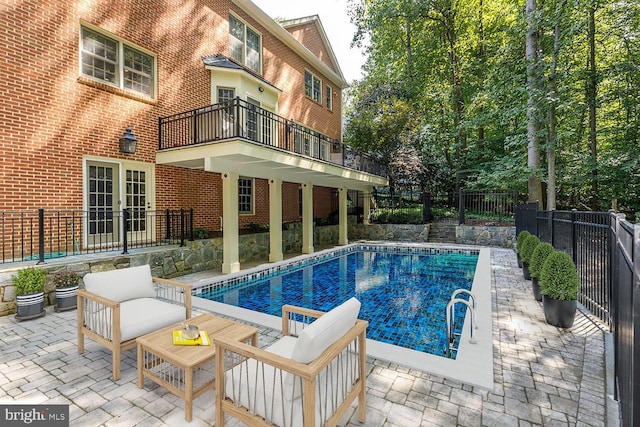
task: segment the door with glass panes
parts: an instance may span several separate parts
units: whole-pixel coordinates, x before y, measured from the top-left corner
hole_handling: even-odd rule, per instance
[[[152,167],[144,164],[130,163],[114,163],[94,161],[88,161],[86,169],[86,210],[88,211],[85,228],[86,232],[85,238],[88,245],[93,246],[117,245],[122,243],[123,232],[127,232],[127,238],[130,245],[151,241],[155,241],[155,230],[152,224],[156,222],[153,216],[152,184]],[[123,209],[128,209],[129,217],[127,223],[123,221]]]

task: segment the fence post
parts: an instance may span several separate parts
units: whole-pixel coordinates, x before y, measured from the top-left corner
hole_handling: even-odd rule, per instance
[[[129,212],[129,208],[125,208],[122,212],[123,212],[123,250],[122,255],[128,254],[128,230]]]
[[[240,122],[241,124],[240,115],[240,97],[236,97],[235,100],[235,135],[233,135],[233,137],[237,137],[241,135],[240,128]]]
[[[551,210],[550,213],[550,242],[555,248],[555,243],[554,238],[555,240],[555,236],[554,229],[555,231],[554,222],[554,212],[556,211]]]
[[[39,207],[38,212],[38,224],[39,242],[39,246],[38,250],[39,254],[39,260],[36,265],[45,263],[45,247],[44,224],[44,209]]]
[[[459,197],[459,225],[463,225],[465,222],[465,211],[464,194],[463,190],[460,190]]]
[[[189,241],[194,241],[193,224],[193,208],[190,208],[189,215]]]
[[[185,233],[185,225],[184,210],[185,209],[181,208],[180,213],[180,247],[184,247]]]
[[[576,222],[577,208],[576,210],[575,208],[571,210],[571,228],[572,254],[571,254],[574,264],[577,265],[577,257],[576,252],[577,252],[576,229]]]
[[[163,134],[162,127],[162,117],[159,116],[158,119],[158,148],[159,150],[163,148],[162,145],[162,132]]]
[[[172,227],[171,221],[170,210],[166,208],[165,213],[166,233],[165,238],[166,236],[166,241],[170,243],[171,237],[171,225]]]
[[[424,191],[423,196],[423,223],[427,223],[431,221],[431,215],[430,211],[431,203],[431,194]]]

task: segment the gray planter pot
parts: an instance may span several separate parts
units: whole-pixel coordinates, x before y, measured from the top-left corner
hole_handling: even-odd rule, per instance
[[[44,304],[44,292],[34,293],[36,294],[22,295],[16,295],[16,300],[17,312],[15,318],[18,320],[27,320],[40,317],[45,315]]]
[[[74,285],[74,287],[62,288],[56,289],[56,304],[53,311],[59,312],[71,310],[76,309],[77,305],[77,301],[76,292],[79,287]]]
[[[527,262],[522,262],[523,268],[522,266],[523,274],[524,278],[527,280],[531,280],[531,277],[529,269],[529,263]]]
[[[548,324],[561,328],[570,328],[574,323],[577,304],[577,300],[557,300],[544,295],[543,296],[543,306],[546,320]]]
[[[532,278],[532,290],[534,298],[538,301],[542,301],[541,287],[540,289],[538,278]]]
[[[517,257],[517,264],[519,268],[522,268],[523,266],[522,260],[519,253],[516,253]]]

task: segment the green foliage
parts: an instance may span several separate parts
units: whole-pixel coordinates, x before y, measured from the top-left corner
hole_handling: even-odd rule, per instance
[[[549,255],[555,250],[551,244],[547,243],[541,243],[534,249],[529,266],[529,271],[532,278],[539,278],[542,268],[544,262]]]
[[[561,300],[577,300],[580,283],[575,264],[569,255],[560,251],[554,251],[546,259],[542,267],[539,282],[542,294],[551,298]]]
[[[521,253],[524,241],[527,237],[531,236],[531,233],[525,230],[522,230],[518,235],[516,239],[516,252],[520,254]]]
[[[268,224],[264,225],[262,225],[254,223],[250,223],[249,225],[248,223],[248,228],[254,233],[260,233],[269,231],[269,226]]]
[[[193,238],[196,239],[207,239],[209,236],[209,232],[206,230],[202,228],[197,227],[193,229]]]
[[[16,286],[16,295],[27,295],[44,291],[44,287],[47,275],[48,274],[46,270],[34,267],[31,266],[20,270],[14,275],[11,278],[13,285]]]
[[[80,275],[75,272],[71,271],[63,271],[65,272],[55,273],[52,280],[55,288],[59,289],[77,286],[80,279]]]
[[[523,262],[530,263],[531,257],[535,249],[540,243],[540,241],[538,237],[534,235],[530,235],[525,238],[523,242],[522,247],[520,254],[521,258]]]
[[[381,208],[375,210],[371,217],[371,221],[378,223],[403,224],[422,224],[422,206],[399,209],[391,209]]]

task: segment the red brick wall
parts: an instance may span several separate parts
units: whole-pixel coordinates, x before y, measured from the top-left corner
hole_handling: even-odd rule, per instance
[[[82,156],[94,156],[154,163],[158,137],[158,117],[192,109],[210,103],[210,72],[204,69],[201,56],[219,53],[228,54],[228,16],[230,7],[263,34],[263,58],[264,76],[283,91],[279,104],[280,114],[305,124],[334,138],[340,138],[340,92],[338,88],[332,112],[300,94],[304,94],[304,69],[308,68],[326,82],[326,77],[308,65],[289,48],[252,20],[228,0],[210,1],[199,0],[158,2],[147,0],[81,2],[66,0],[25,0],[5,2],[0,13],[0,35],[3,45],[0,62],[0,148],[3,154],[0,160],[0,210],[19,209],[82,209]],[[95,25],[121,39],[157,54],[157,98],[151,101],[78,76],[80,21]],[[196,226],[212,230],[220,229],[222,183],[219,174],[161,165],[156,165],[156,209],[194,208]],[[240,225],[268,222],[268,186],[265,180],[256,180],[255,216],[240,217]],[[283,199],[286,220],[298,220],[298,184],[285,184]],[[128,125],[138,139],[137,153],[129,155],[119,153],[118,140]]]

